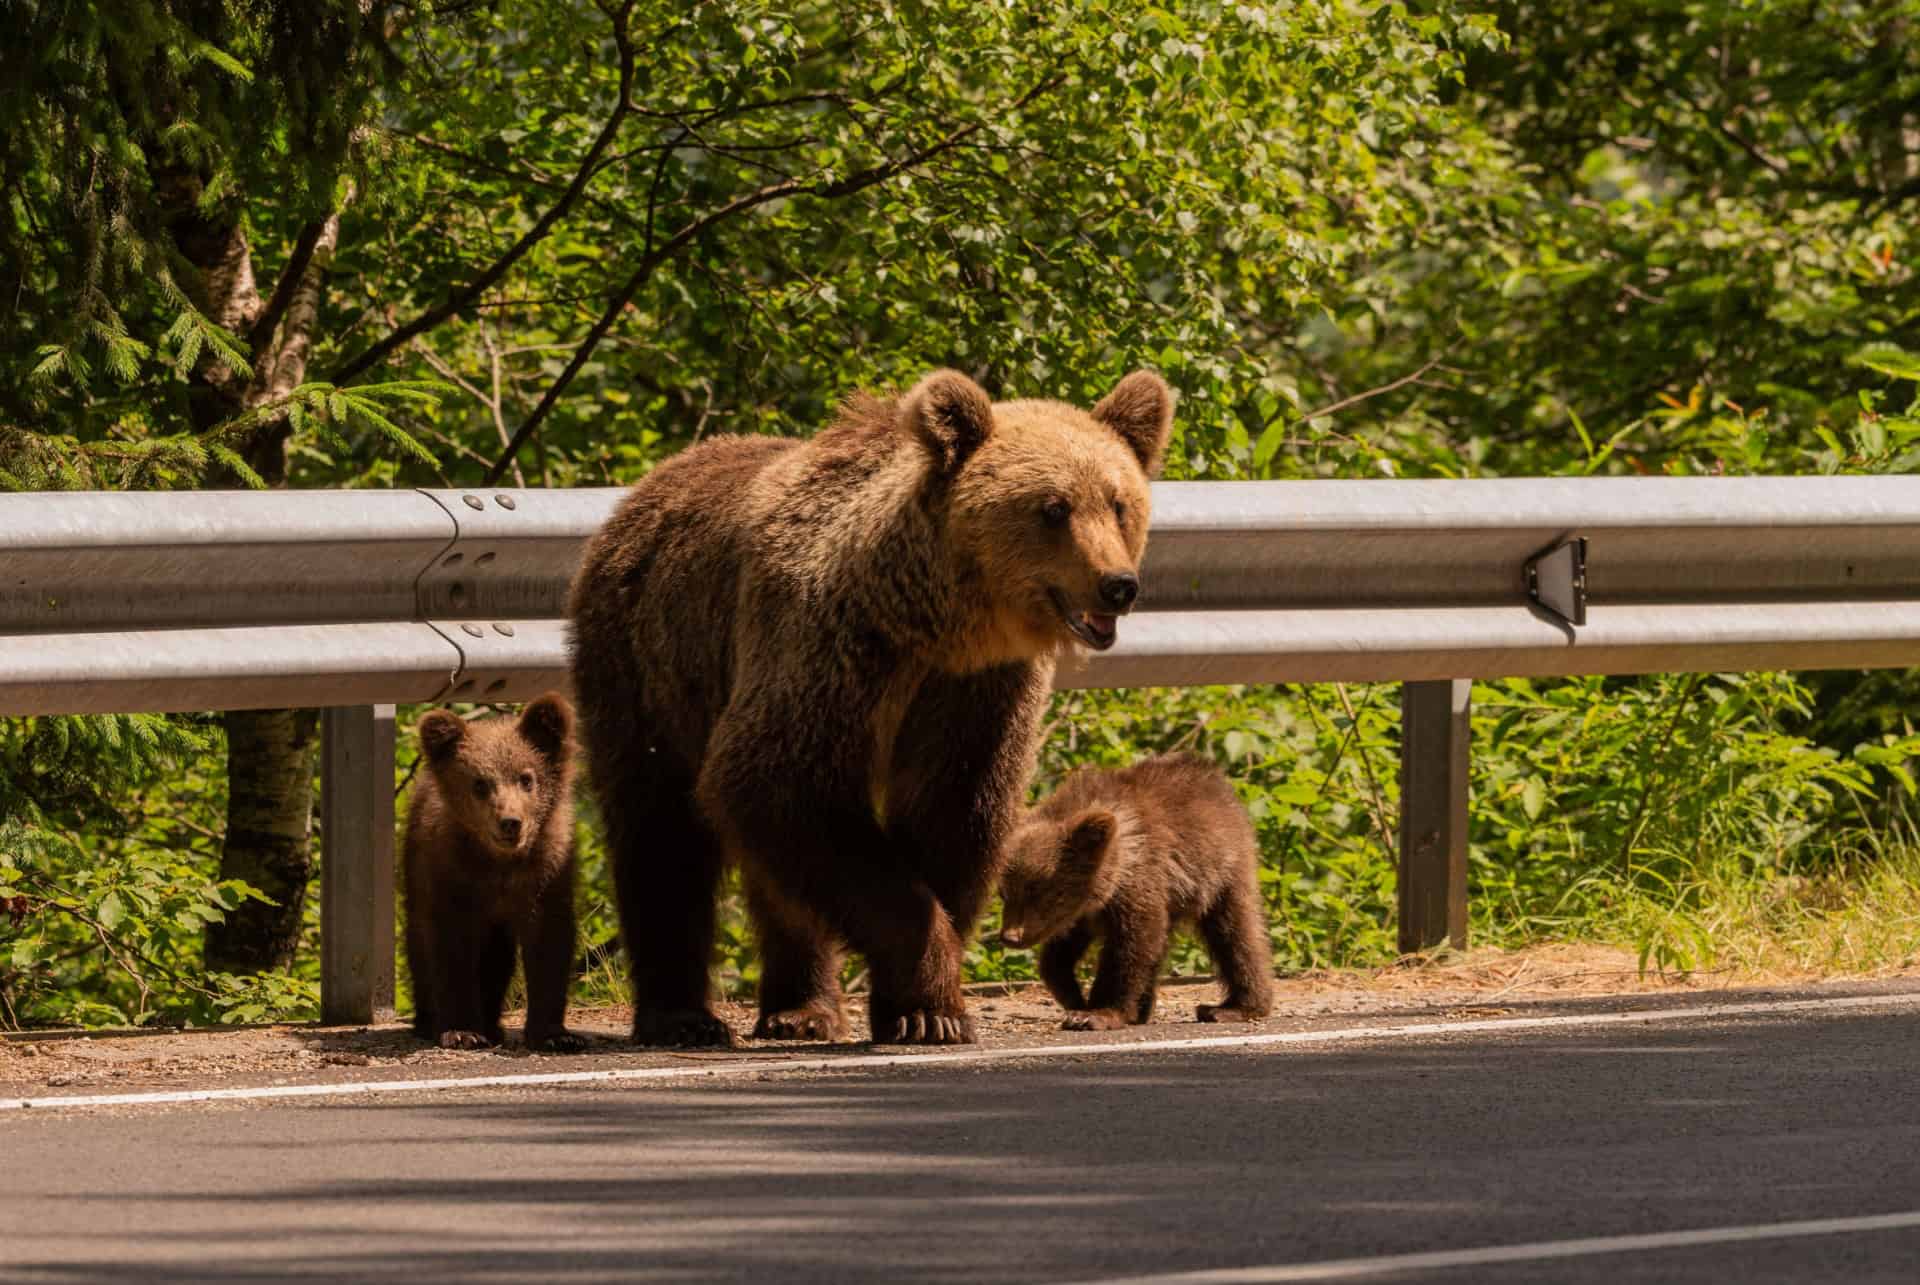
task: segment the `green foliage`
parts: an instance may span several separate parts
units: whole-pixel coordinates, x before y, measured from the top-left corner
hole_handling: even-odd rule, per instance
[[[61,1022],[122,1025],[161,1021],[245,1020],[314,1006],[313,983],[287,978],[243,979],[205,972],[199,957],[204,926],[257,892],[208,875],[218,798],[208,799],[207,767],[221,764],[214,740],[195,719],[136,715],[0,721],[0,1018],[10,1024]]]
[[[8,8],[8,39],[0,52],[0,175],[8,200],[0,222],[0,263],[7,264],[8,298],[0,307],[0,423],[55,423],[82,441],[129,430],[129,419],[170,437],[187,411],[183,375],[205,360],[239,374],[249,363],[241,338],[222,326],[201,274],[182,249],[218,232],[222,213],[251,200],[263,227],[294,227],[331,209],[352,136],[372,103],[375,16],[353,0],[238,5],[218,0],[125,0],[80,4],[22,0]]]

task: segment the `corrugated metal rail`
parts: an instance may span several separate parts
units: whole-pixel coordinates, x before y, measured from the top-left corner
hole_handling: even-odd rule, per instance
[[[1464,937],[1468,679],[1691,670],[1920,665],[1920,480],[1904,478],[1630,479],[1158,483],[1143,598],[1113,651],[1061,669],[1061,688],[1344,680],[1404,682],[1401,941],[1409,950]],[[0,715],[325,706],[326,1010],[332,1020],[364,1020],[391,1002],[391,791],[391,705],[442,700],[520,700],[567,683],[562,605],[582,545],[622,492],[601,489],[30,494],[0,498]],[[1585,559],[1577,574],[1567,550],[1575,540]],[[1561,596],[1533,590],[1552,577]]]

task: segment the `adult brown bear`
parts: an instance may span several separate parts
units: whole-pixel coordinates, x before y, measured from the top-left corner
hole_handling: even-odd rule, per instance
[[[843,948],[861,952],[871,972],[871,1035],[878,1042],[972,1042],[960,987],[963,946],[995,882],[1000,845],[1021,813],[1055,658],[1074,643],[1106,649],[1136,595],[1149,518],[1148,479],[1160,470],[1171,427],[1173,394],[1154,373],[1129,374],[1090,413],[1047,400],[995,403],[966,376],[940,370],[897,399],[857,396],[811,441],[720,437],[685,451],[639,482],[588,547],[570,602],[575,693],[612,862],[635,995],[634,1038],[641,1043],[728,1044],[733,1035],[709,1005],[716,894],[725,860],[739,861],[762,958],[758,1038],[833,1039],[846,1033],[838,976]]]

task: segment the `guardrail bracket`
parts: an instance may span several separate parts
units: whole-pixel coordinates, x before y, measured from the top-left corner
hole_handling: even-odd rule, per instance
[[[1561,541],[1529,559],[1525,565],[1526,587],[1529,600],[1570,626],[1579,627],[1586,624],[1587,595],[1586,578],[1588,543],[1586,537],[1572,537]]]

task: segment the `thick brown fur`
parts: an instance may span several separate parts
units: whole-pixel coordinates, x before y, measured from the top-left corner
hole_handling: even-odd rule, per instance
[[[574,950],[573,713],[563,698],[550,693],[527,705],[518,719],[492,718],[469,723],[446,709],[428,713],[417,728],[424,762],[409,808],[404,855],[407,920],[406,947],[415,995],[415,1033],[447,1048],[477,1048],[503,1042],[500,1018],[518,950],[529,1001],[524,1039],[529,1048],[576,1052],[585,1042],[563,1026]]]
[[[765,438],[715,438],[665,463],[637,485],[588,548],[570,602],[574,674],[592,780],[602,807],[635,992],[634,1038],[644,1043],[728,1043],[733,1034],[711,1011],[709,985],[716,893],[725,862],[739,861],[763,959],[758,1037],[833,1040],[847,1030],[837,976],[845,948],[865,955],[872,977],[872,1037],[889,1042],[959,1042],[973,1039],[960,991],[960,955],[995,880],[999,847],[1020,813],[1055,658],[1081,640],[1108,646],[1142,558],[1149,515],[1148,478],[1166,449],[1173,397],[1156,375],[1137,371],[1091,414],[1057,402],[994,402],[965,376],[942,370],[897,399],[854,397],[833,425],[805,443]]]
[[[1190,755],[1159,756],[1114,772],[1084,769],[1073,774],[1018,827],[1010,841],[1003,883],[1003,939],[1010,945],[1040,947],[1040,975],[1067,1012],[1066,1029],[1109,1029],[1149,1021],[1173,925],[1196,921],[1227,991],[1223,1004],[1199,1006],[1198,1021],[1258,1020],[1272,1010],[1272,966],[1268,923],[1258,884],[1257,846],[1251,823],[1229,782],[1215,765]],[[1103,939],[1091,995],[1083,994],[1075,968],[1094,939]]]

